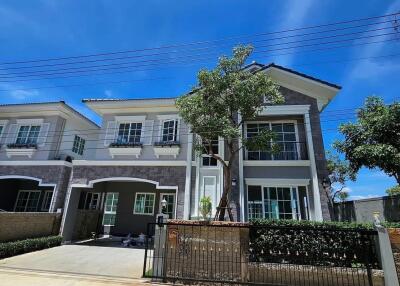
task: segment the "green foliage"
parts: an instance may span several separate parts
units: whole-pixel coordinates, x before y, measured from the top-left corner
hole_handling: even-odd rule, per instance
[[[338,151],[343,153],[349,162],[349,166],[354,173],[358,172],[360,168],[364,166],[368,168],[379,168],[389,175],[395,177],[400,186],[400,102],[395,102],[386,106],[380,97],[368,97],[363,108],[357,112],[357,122],[342,124],[339,129],[344,136],[344,140],[335,142],[334,146]]]
[[[209,218],[211,214],[212,206],[211,197],[207,196],[205,196],[201,198],[200,203],[200,212],[205,220]]]
[[[0,259],[1,259],[21,254],[28,253],[33,251],[40,250],[57,246],[61,245],[62,240],[62,236],[48,236],[50,237],[45,237],[28,239],[10,242],[0,243]]]
[[[400,228],[400,222],[383,222],[380,224],[386,228]]]
[[[252,73],[243,69],[246,60],[253,50],[252,46],[239,46],[233,49],[233,57],[229,58],[224,56],[220,58],[217,67],[211,71],[205,70],[201,70],[198,74],[198,81],[197,86],[193,88],[192,92],[177,99],[176,104],[181,117],[189,124],[193,132],[200,136],[203,142],[209,142],[214,139],[220,137],[230,142],[238,139],[240,135],[240,129],[243,123],[238,116],[238,113],[247,120],[254,119],[263,106],[263,101],[264,95],[270,104],[277,104],[283,102],[283,98],[279,91],[279,87],[264,72]],[[265,137],[265,141],[271,138],[271,134],[262,133],[259,137]]]
[[[353,181],[356,179],[356,174],[350,167],[350,162],[343,160],[341,160],[337,154],[334,154],[328,151],[327,154],[327,169],[329,173],[329,177],[332,185],[331,186],[329,194],[333,204],[337,197],[341,201],[345,201],[349,195],[344,189],[346,185],[346,182],[350,180]]]
[[[396,185],[398,186],[394,186],[386,190],[386,192],[389,196],[400,195],[400,185]]]
[[[373,224],[367,224],[346,223],[338,222],[320,222],[304,221],[282,220],[257,220],[252,222],[250,229],[250,241],[251,261],[258,262],[284,263],[332,266],[349,267],[371,263],[373,267],[377,268],[378,266],[376,254],[374,236],[367,232],[373,228]]]
[[[281,220],[259,219],[251,220],[251,224],[261,226],[274,226],[297,227],[306,227],[318,229],[328,229],[332,228],[339,229],[346,229],[367,230],[373,230],[375,226],[371,223],[365,223],[345,222],[327,221],[319,222],[315,221],[299,220]]]

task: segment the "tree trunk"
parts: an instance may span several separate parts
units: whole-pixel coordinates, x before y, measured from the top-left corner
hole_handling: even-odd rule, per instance
[[[229,207],[229,200],[232,188],[232,181],[231,166],[227,167],[228,166],[224,166],[223,171],[223,176],[224,180],[223,185],[223,191],[217,210],[214,220],[223,221],[225,220],[225,212],[228,211],[229,217],[231,221],[233,221],[233,217],[231,211]]]

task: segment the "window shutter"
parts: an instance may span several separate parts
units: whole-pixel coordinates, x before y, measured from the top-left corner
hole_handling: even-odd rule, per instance
[[[146,120],[145,119],[144,124],[142,131],[141,141],[143,145],[151,145],[152,143],[153,132],[153,128],[154,120]]]
[[[41,125],[37,141],[37,145],[40,147],[44,146],[45,145],[49,130],[50,124],[51,123],[43,123]]]
[[[154,129],[156,133],[155,132],[155,137],[154,142],[161,142],[162,140],[163,124],[163,120],[159,120],[157,121],[156,122],[156,126],[155,124]]]
[[[107,124],[107,128],[104,142],[104,146],[108,147],[110,144],[114,142],[117,129],[117,122],[115,121],[109,121]]]
[[[11,124],[9,129],[8,132],[4,132],[5,142],[6,144],[10,144],[15,143],[16,137],[17,137],[18,129],[18,124]]]
[[[179,117],[176,121],[177,126],[176,141],[180,142],[181,126],[181,120]]]

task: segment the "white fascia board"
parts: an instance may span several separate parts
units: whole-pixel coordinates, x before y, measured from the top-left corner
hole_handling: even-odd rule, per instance
[[[136,160],[132,161],[120,160],[105,160],[101,161],[97,160],[73,160],[73,166],[172,166],[170,167],[177,166],[186,166],[186,161],[184,160]]]
[[[36,160],[30,160],[28,161],[0,161],[0,166],[63,166],[72,167],[72,163],[66,161],[56,160],[40,160],[42,161]]]
[[[310,179],[289,179],[281,178],[283,179],[271,178],[245,178],[245,181],[246,185],[254,185],[269,186],[273,187],[284,186],[308,186],[310,182]]]
[[[271,106],[266,106],[260,111],[259,115],[262,116],[271,116],[278,115],[276,116],[283,115],[303,115],[309,112],[310,108],[310,105],[273,105]]]
[[[291,167],[310,166],[310,161],[308,160],[257,160],[244,160],[243,162],[243,166],[247,166],[266,167]]]
[[[117,122],[142,122],[146,120],[146,115],[139,115],[137,116],[116,116],[114,117]]]

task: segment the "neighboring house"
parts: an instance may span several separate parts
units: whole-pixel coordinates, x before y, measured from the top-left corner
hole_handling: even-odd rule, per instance
[[[49,102],[47,103],[17,104],[10,104],[0,105],[0,209],[9,212],[54,212],[58,209],[64,207],[65,196],[72,168],[72,159],[77,159],[89,154],[90,141],[96,140],[99,127],[85,117],[63,102]],[[91,135],[88,130],[94,130]]]
[[[194,136],[187,125],[179,118],[174,98],[130,99],[112,100],[94,99],[84,100],[85,104],[102,117],[102,125],[94,152],[74,161],[62,224],[62,233],[66,240],[87,236],[91,232],[100,232],[122,235],[145,232],[147,223],[155,221],[156,214],[160,212],[163,198],[167,203],[167,212],[170,218],[195,219],[199,217],[199,202],[202,196],[211,196],[214,212],[222,192],[222,168],[217,161],[205,155],[197,156],[193,149]],[[243,150],[236,162],[231,203],[237,220],[244,221],[254,218],[300,219],[315,220],[330,219],[327,196],[321,184],[327,174],[320,120],[320,113],[340,90],[339,86],[314,78],[274,64],[264,65],[254,63],[245,68],[255,72],[266,72],[278,83],[285,98],[285,104],[278,106],[266,106],[257,119],[244,123],[243,135],[249,137],[266,128],[276,131],[281,147],[279,155],[256,150]],[[216,140],[214,153],[224,155],[224,145],[221,140]]]

